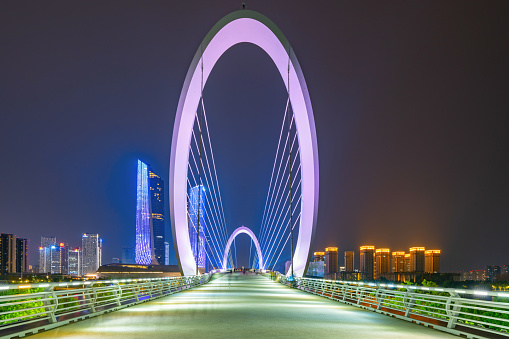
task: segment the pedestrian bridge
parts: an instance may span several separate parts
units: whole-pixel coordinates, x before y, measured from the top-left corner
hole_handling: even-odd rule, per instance
[[[237,337],[250,338],[273,337],[316,338],[456,338],[453,335],[331,300],[277,283],[262,275],[235,273],[224,275],[203,285],[161,298],[56,328],[34,335],[33,338],[193,338],[214,338]]]

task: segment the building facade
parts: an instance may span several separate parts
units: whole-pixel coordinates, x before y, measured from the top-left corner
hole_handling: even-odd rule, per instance
[[[101,265],[102,263],[102,241],[98,234],[90,234],[84,233],[82,236],[82,268],[83,274],[94,274]]]
[[[380,248],[375,250],[375,280],[380,280],[381,277],[387,277],[387,276],[390,271],[390,249],[386,248]]]
[[[150,213],[153,236],[153,245],[155,258],[158,264],[164,265],[166,257],[165,253],[165,226],[164,203],[164,181],[156,174],[152,170],[148,165],[150,196]]]
[[[29,240],[27,239],[20,238],[16,238],[16,272],[19,273],[24,273],[29,271],[28,252],[29,244]]]
[[[325,276],[336,273],[338,272],[338,248],[336,247],[328,247],[326,248],[325,249]]]
[[[405,252],[401,251],[394,251],[396,252],[392,252],[392,272],[395,273],[402,273],[406,271],[405,262]]]
[[[424,272],[425,266],[425,248],[423,247],[411,247],[410,250],[410,272]]]
[[[314,262],[326,261],[325,260],[325,252],[317,251],[318,252],[314,252]]]
[[[374,263],[375,251],[375,247],[370,245],[360,246],[360,273],[362,273],[364,280],[373,280],[374,276]]]
[[[80,276],[83,274],[82,271],[82,252],[80,248],[69,248],[68,251],[68,274],[75,276]]]
[[[16,273],[16,236],[12,234],[6,234],[2,233],[0,236],[0,275],[3,275],[11,273]]]
[[[425,272],[428,273],[440,273],[440,259],[441,251],[439,250],[426,250],[425,253]]]
[[[344,254],[344,262],[345,272],[354,272],[355,268],[354,263],[355,265],[354,255],[354,251],[345,251]]]

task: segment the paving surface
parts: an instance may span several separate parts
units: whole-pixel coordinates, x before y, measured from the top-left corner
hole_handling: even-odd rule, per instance
[[[283,286],[264,277],[255,275],[229,274],[196,288],[132,307],[57,328],[30,337],[36,339],[47,338],[186,338],[325,338],[458,338],[452,335],[411,323],[344,304]]]

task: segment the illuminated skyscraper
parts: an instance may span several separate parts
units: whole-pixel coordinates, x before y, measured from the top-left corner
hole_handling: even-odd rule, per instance
[[[375,279],[378,280],[382,277],[390,272],[390,249],[386,248],[375,249]]]
[[[344,254],[344,262],[345,272],[354,272],[354,251],[345,251]]]
[[[90,234],[84,233],[82,236],[82,268],[83,274],[91,274],[95,273],[102,263],[102,257],[101,259],[102,249],[102,240],[100,239],[98,234]]]
[[[151,211],[151,207],[153,195],[150,194],[149,177],[149,166],[138,159],[137,186],[137,197],[136,220],[136,235],[135,258],[136,263],[141,265],[158,264],[155,253],[154,243],[153,220],[153,216]],[[163,195],[159,193],[159,190],[154,190],[155,196],[155,200],[161,200]],[[163,233],[164,231],[164,218],[163,214],[156,213],[158,218],[163,224]]]
[[[149,165],[148,167],[149,173],[150,199],[150,213],[152,225],[154,254],[157,261],[160,265],[165,265],[166,260],[165,249],[165,233],[164,200],[164,181],[152,171]]]
[[[169,242],[164,242],[165,252],[165,256],[164,265],[169,265]]]
[[[374,276],[374,266],[375,246],[360,246],[360,271],[363,275],[363,280],[373,280]]]
[[[405,252],[401,251],[394,251],[396,252],[392,252],[392,272],[395,273],[399,273],[406,272],[405,263]]]
[[[338,271],[338,248],[336,247],[326,247],[325,250],[325,274],[327,275],[331,274],[339,272]]]
[[[50,273],[53,274],[61,274],[62,272],[61,249],[63,249],[59,246],[53,245],[50,248]]]
[[[440,257],[441,251],[439,250],[426,250],[425,253],[425,272],[430,273],[440,273]]]
[[[425,248],[423,247],[414,247],[410,248],[410,271],[413,272],[424,272],[425,260]]]
[[[82,274],[82,252],[80,248],[69,248],[68,251],[68,274],[75,276],[81,276]]]
[[[205,189],[202,184],[191,188],[189,196],[189,236],[193,255],[196,262],[197,252],[197,243],[199,240],[198,249],[198,267],[204,269],[206,266],[205,232],[207,227],[206,225],[205,204]]]

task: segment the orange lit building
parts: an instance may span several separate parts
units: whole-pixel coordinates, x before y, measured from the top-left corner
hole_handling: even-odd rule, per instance
[[[333,274],[338,272],[338,248],[336,247],[328,247],[326,248],[325,249],[325,275]]]
[[[440,273],[440,257],[441,251],[439,250],[426,250],[425,253],[425,272],[430,273]]]
[[[392,252],[392,272],[395,273],[399,273],[404,272],[406,271],[405,266],[405,252],[401,251],[394,251],[396,252]]]
[[[354,272],[354,251],[345,251],[344,254],[344,260],[345,272]]]
[[[424,272],[425,266],[425,248],[423,247],[411,247],[410,250],[410,271],[413,272]]]
[[[373,280],[374,276],[374,263],[375,251],[375,247],[370,245],[360,246],[360,271],[363,275],[363,280]]]
[[[390,271],[390,249],[386,248],[375,249],[375,280],[380,280],[381,276],[386,276]]]
[[[405,254],[404,259],[405,272],[411,272],[411,265],[410,254]]]

